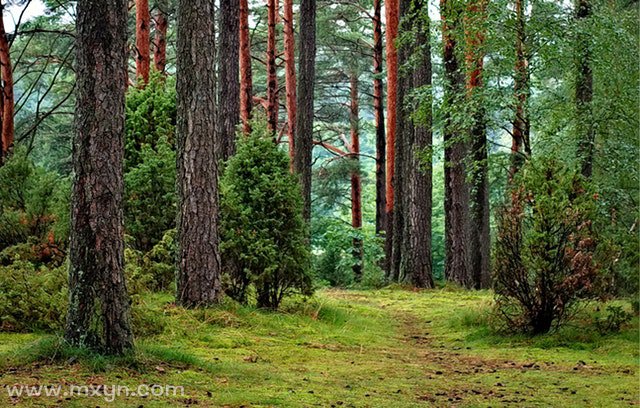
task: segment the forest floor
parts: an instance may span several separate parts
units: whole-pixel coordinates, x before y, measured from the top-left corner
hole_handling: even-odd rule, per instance
[[[188,311],[173,306],[171,294],[154,294],[137,301],[145,306],[133,314],[144,336],[138,338],[136,355],[115,360],[67,350],[55,336],[35,334],[0,334],[0,406],[125,407],[458,407],[619,407],[640,405],[639,330],[637,317],[619,333],[600,336],[590,322],[593,306],[587,307],[572,325],[552,334],[534,338],[498,335],[490,328],[491,293],[441,290],[419,292],[389,289],[373,291],[322,290],[313,299],[289,301],[278,314],[227,303],[215,309]],[[61,385],[64,393],[72,384],[90,387],[105,395],[45,397],[8,396],[9,386]],[[126,386],[135,393],[139,384],[183,386],[185,395],[149,396],[118,395],[109,403],[112,385]]]

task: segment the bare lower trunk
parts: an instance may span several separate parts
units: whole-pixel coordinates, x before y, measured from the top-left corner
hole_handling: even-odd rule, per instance
[[[1,128],[2,150],[0,162],[12,151],[14,142],[14,95],[13,72],[10,54],[10,49],[6,31],[4,25],[3,18],[1,14],[5,7],[0,4],[0,72],[2,83],[2,90],[1,103],[2,107],[1,118]]]
[[[137,53],[136,60],[136,78],[142,81],[141,86],[143,86],[148,83],[149,79],[150,65],[150,23],[149,0],[136,0],[136,49]]]
[[[431,96],[427,101],[419,100],[407,105],[410,109],[407,120],[410,132],[406,132],[407,168],[406,193],[405,240],[403,254],[404,278],[416,288],[432,288],[434,284],[432,274],[431,251],[432,187],[432,165],[431,161],[432,139],[432,127]],[[432,72],[430,49],[429,20],[422,17],[426,10],[426,0],[415,0],[412,4],[410,14],[411,18],[410,23],[416,39],[413,54],[417,57],[410,78],[413,90],[431,86]]]
[[[287,133],[289,145],[290,164],[292,171],[294,167],[295,145],[296,101],[296,83],[295,60],[295,46],[293,8],[293,0],[284,0],[284,48],[285,70],[286,103],[287,117]]]
[[[385,228],[386,234],[385,245],[386,273],[388,278],[391,278],[393,241],[394,223],[394,211],[395,161],[396,113],[396,108],[398,73],[398,65],[396,43],[398,32],[399,16],[398,18],[399,6],[398,0],[385,0],[386,32],[386,53],[387,75],[387,121],[386,154],[386,186],[385,190],[386,210],[385,219],[387,227]]]
[[[239,122],[240,108],[239,56],[239,16],[240,0],[227,0],[220,3],[219,37],[218,74],[219,81],[218,88],[217,138],[218,142],[217,146],[218,159],[225,161],[235,153],[235,146],[236,128]]]
[[[246,135],[250,132],[250,124],[253,92],[252,81],[251,54],[251,45],[250,41],[248,0],[239,0],[240,4],[239,34],[240,52],[239,62],[240,68],[240,118],[243,124],[243,130]]]
[[[316,0],[301,0],[300,5],[299,69],[298,74],[297,105],[296,140],[295,149],[294,170],[300,177],[304,202],[303,213],[305,220],[309,221],[311,214],[311,181],[313,137],[314,101],[315,64],[316,44]]]
[[[512,180],[514,176],[522,166],[526,158],[530,156],[531,152],[529,137],[530,133],[530,125],[528,103],[528,99],[530,92],[530,79],[527,53],[526,48],[525,0],[516,0],[515,6],[516,16],[516,61],[514,75],[514,93],[516,106],[513,124],[511,154],[511,165],[509,173],[509,179]]]
[[[64,339],[74,346],[91,348],[106,354],[122,354],[133,348],[133,335],[130,327],[129,306],[124,274],[123,167],[124,146],[125,82],[120,79],[127,63],[126,47],[127,5],[125,0],[79,0],[77,4],[76,69],[76,133],[73,146],[74,180],[72,196],[71,238],[69,253],[69,307]]]
[[[353,239],[353,249],[354,261],[353,270],[356,281],[360,281],[362,277],[363,263],[363,242],[361,237],[362,219],[362,195],[359,156],[360,152],[359,129],[359,112],[358,79],[356,73],[350,74],[350,117],[351,139],[351,148],[352,160],[355,160],[354,170],[351,175],[351,203],[352,227],[356,235]]]
[[[444,154],[445,164],[445,276],[447,280],[457,283],[466,287],[472,287],[472,280],[469,272],[468,251],[467,244],[469,240],[469,190],[466,178],[465,160],[469,149],[465,134],[459,122],[454,116],[454,106],[464,103],[464,75],[461,71],[456,54],[456,34],[460,27],[462,15],[461,5],[453,0],[440,0],[441,10],[444,50],[443,59],[445,67],[445,103],[444,136],[445,150]]]
[[[168,5],[166,0],[157,1],[158,8],[155,19],[155,37],[154,44],[155,42],[154,65],[156,70],[161,73],[166,74],[166,55],[167,41],[168,19]]]
[[[489,268],[490,246],[490,219],[488,173],[488,159],[486,125],[482,78],[484,70],[483,62],[484,54],[486,11],[486,0],[474,0],[467,4],[465,23],[467,79],[467,99],[469,104],[472,123],[469,134],[471,142],[470,189],[470,223],[469,234],[470,238],[469,249],[470,262],[469,266],[474,288],[486,288],[490,286],[490,272]]]
[[[195,307],[219,302],[221,294],[220,274],[221,270],[218,229],[218,171],[215,150],[215,100],[213,91],[216,78],[212,69],[214,65],[214,31],[213,3],[209,0],[179,0],[177,31],[177,68],[176,77],[177,105],[177,140],[178,196],[179,200],[177,225],[179,248],[178,254],[177,303],[187,307]]]
[[[575,98],[576,102],[578,143],[577,155],[581,165],[581,172],[584,177],[591,178],[593,171],[593,162],[595,142],[595,131],[592,111],[593,89],[593,74],[591,66],[591,49],[587,23],[591,16],[591,0],[576,0],[576,22],[578,34],[577,43],[577,65],[576,94]]]
[[[278,97],[278,88],[276,58],[276,21],[277,15],[276,0],[267,0],[267,15],[268,21],[266,61],[267,69],[267,122],[269,130],[275,135],[278,124],[278,112],[279,108]]]
[[[383,98],[384,98],[382,73],[383,71],[383,50],[382,31],[381,4],[382,0],[374,0],[374,15],[373,19],[374,37],[374,42],[373,51],[374,55],[373,70],[374,75],[373,88],[375,126],[376,142],[376,233],[379,234],[385,229],[385,216],[386,210],[385,187],[385,158],[386,150],[384,110]]]

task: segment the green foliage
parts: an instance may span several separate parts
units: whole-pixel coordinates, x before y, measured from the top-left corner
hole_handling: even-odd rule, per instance
[[[363,269],[363,276],[359,286],[373,288],[384,286],[384,274],[380,267],[384,255],[382,238],[376,236],[374,229],[371,225],[364,225],[361,231],[356,231],[343,220],[334,218],[327,218],[313,221],[313,237],[312,242],[314,249],[313,261],[315,278],[318,284],[339,287],[348,287],[354,284],[353,266],[357,261],[353,253],[353,238],[361,238],[364,250]]]
[[[171,146],[175,146],[176,102],[175,88],[173,79],[164,77],[156,72],[152,72],[149,82],[144,88],[131,87],[127,95],[126,108],[125,168],[125,173],[144,161],[143,147],[147,146],[155,150],[157,143],[163,144],[167,143]]]
[[[538,159],[531,162],[519,172],[519,176],[513,187],[509,201],[499,213],[494,263],[494,285],[498,310],[511,329],[540,334],[549,331],[554,323],[558,325],[565,319],[573,303],[579,298],[591,294],[596,276],[596,268],[593,257],[597,241],[592,222],[597,202],[589,186],[577,172],[551,159]]]
[[[604,316],[598,316],[595,320],[595,325],[599,333],[603,335],[610,333],[619,333],[622,327],[631,321],[633,315],[625,310],[622,306],[616,305],[610,305],[606,307],[607,314]]]
[[[256,289],[258,306],[276,309],[284,297],[296,291],[306,294],[311,293],[311,281],[309,269],[310,256],[307,244],[308,231],[302,216],[302,200],[298,179],[289,172],[289,159],[273,142],[263,122],[255,121],[251,135],[238,140],[237,154],[228,161],[220,183],[221,199],[220,228],[222,237],[221,244],[222,255],[225,262],[225,280],[228,294],[239,301],[245,301],[248,285],[252,285]]]
[[[161,240],[165,231],[174,227],[176,210],[175,180],[176,174],[174,143],[175,123],[176,119],[175,92],[173,81],[157,73],[153,73],[147,86],[143,88],[131,88],[127,96],[125,158],[125,225],[127,233],[133,237],[135,248],[148,251]]]
[[[133,237],[136,248],[147,251],[162,240],[164,233],[175,226],[176,203],[175,184],[176,174],[175,153],[165,139],[156,140],[155,150],[147,145],[143,146],[140,155],[140,163],[125,174],[125,224],[127,233]]]
[[[0,251],[17,244],[29,242],[34,245],[43,244],[64,248],[67,242],[69,233],[69,203],[70,181],[33,164],[30,159],[26,157],[22,151],[17,151],[0,169]],[[43,261],[47,258],[43,253]]]
[[[172,290],[175,282],[175,260],[177,253],[177,244],[175,240],[176,230],[174,229],[168,231],[163,235],[162,240],[158,243],[149,251],[145,253],[128,246],[125,250],[125,271],[129,293],[140,294],[152,291],[167,291]]]
[[[32,263],[24,261],[17,261],[8,266],[0,266],[0,331],[52,331],[61,329],[64,325],[67,301],[67,280],[66,267],[63,266],[51,269],[44,266],[36,267]]]

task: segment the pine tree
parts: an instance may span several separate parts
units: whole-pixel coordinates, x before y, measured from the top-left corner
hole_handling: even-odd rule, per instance
[[[213,3],[209,0],[178,0],[176,89],[177,93],[177,121],[176,134],[177,138],[178,196],[179,201],[177,226],[179,247],[178,255],[177,302],[185,307],[196,307],[218,302],[221,295],[221,262],[219,250],[218,221],[218,169],[215,151],[215,104],[214,89],[215,75],[212,68],[214,64],[214,28]]]
[[[69,307],[65,337],[70,344],[81,347],[90,347],[107,354],[122,354],[133,348],[133,339],[129,317],[129,306],[124,275],[123,168],[124,149],[125,83],[123,74],[127,65],[126,45],[127,17],[127,2],[123,0],[79,0],[77,4],[76,64],[77,116],[73,159],[75,174],[72,196],[72,217],[69,256]]]

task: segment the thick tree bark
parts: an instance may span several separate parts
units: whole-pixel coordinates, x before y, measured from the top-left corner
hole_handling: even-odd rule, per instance
[[[295,146],[294,169],[299,176],[301,181],[304,204],[303,214],[305,219],[309,222],[311,214],[311,185],[312,163],[313,135],[314,103],[315,65],[316,45],[316,0],[301,0],[300,5],[299,66],[298,75],[297,102],[296,141]]]
[[[488,288],[491,282],[490,273],[490,213],[488,175],[488,154],[485,111],[482,79],[484,68],[483,64],[484,54],[486,12],[487,0],[474,0],[467,3],[465,31],[466,42],[467,88],[467,95],[472,123],[470,131],[472,164],[470,166],[470,225],[469,232],[470,239],[469,248],[471,275],[475,289]]]
[[[168,20],[168,0],[159,0],[156,2],[157,6],[155,19],[154,60],[154,66],[157,71],[163,74],[166,74],[166,61],[167,63],[166,54],[167,42]]]
[[[409,145],[412,138],[413,128],[411,122],[410,113],[406,106],[406,100],[411,91],[412,80],[406,71],[397,74],[397,80],[395,104],[395,129],[393,190],[394,194],[393,216],[391,223],[392,229],[387,229],[387,232],[391,231],[391,235],[387,239],[391,239],[391,259],[389,263],[389,277],[391,281],[400,281],[406,278],[408,272],[404,263],[406,259],[404,252],[408,248],[407,221],[406,215],[408,194],[407,160]],[[399,22],[401,26],[400,30],[403,32],[411,30],[409,12],[410,1],[399,0]],[[397,66],[402,67],[407,64],[411,55],[411,50],[409,44],[404,43],[397,48]]]
[[[179,0],[177,30],[177,70],[176,75],[177,105],[177,157],[178,179],[177,186],[179,200],[177,225],[179,248],[178,255],[177,302],[185,307],[194,307],[216,303],[222,294],[220,282],[221,262],[219,251],[218,220],[218,171],[215,150],[215,98],[213,93],[215,78],[213,70],[214,62],[214,31],[213,2],[209,0]]]
[[[380,234],[385,228],[386,200],[385,160],[386,150],[384,110],[384,91],[382,74],[383,70],[383,47],[382,30],[381,7],[382,0],[374,0],[373,30],[374,34],[373,55],[374,53],[373,72],[374,75],[373,86],[374,111],[376,142],[376,233]]]
[[[245,134],[250,133],[250,125],[252,105],[253,90],[252,81],[251,54],[251,49],[249,23],[248,14],[249,16],[248,0],[239,0],[240,4],[240,11],[239,28],[240,34],[239,38],[240,46],[240,55],[239,59],[240,71],[240,118],[243,124],[243,130]]]
[[[591,64],[591,40],[588,31],[587,23],[591,16],[591,0],[576,0],[575,9],[577,32],[577,65],[576,92],[576,124],[578,143],[577,155],[581,165],[581,172],[584,177],[588,178],[592,177],[595,142],[595,131],[592,111],[593,87],[593,74]]]
[[[1,104],[2,108],[1,117],[1,126],[2,152],[0,156],[0,164],[6,157],[12,151],[14,142],[14,95],[13,70],[10,55],[10,47],[4,25],[3,14],[4,6],[0,4],[0,74],[2,82],[2,89]]]
[[[289,145],[290,164],[293,171],[294,166],[295,147],[296,99],[296,83],[295,60],[295,46],[293,8],[293,0],[284,0],[284,50],[285,72],[286,103],[287,117],[287,133]]]
[[[219,82],[218,87],[217,138],[218,159],[225,161],[235,153],[235,146],[236,128],[239,122],[240,108],[239,53],[240,0],[227,0],[220,3],[219,38],[218,72]]]
[[[150,23],[149,0],[136,0],[136,49],[137,53],[136,60],[136,79],[143,82],[139,85],[143,86],[147,84],[149,80],[150,64]]]
[[[416,288],[432,288],[434,285],[432,273],[431,229],[432,209],[432,165],[431,161],[432,139],[432,102],[430,96],[427,101],[416,101],[408,105],[410,110],[407,114],[407,138],[405,142],[407,151],[406,206],[403,258],[404,278]],[[414,0],[410,12],[410,23],[414,33],[415,41],[413,55],[417,58],[410,79],[414,90],[431,86],[432,74],[429,22],[426,0]],[[430,158],[426,162],[425,157]]]
[[[445,147],[444,157],[445,161],[445,276],[447,280],[457,283],[466,287],[472,287],[472,280],[469,272],[468,251],[467,244],[469,240],[469,189],[466,179],[465,159],[468,153],[468,142],[459,121],[454,118],[454,107],[463,105],[465,79],[458,62],[456,34],[460,28],[462,15],[461,4],[453,0],[441,0],[440,5],[442,22],[443,42],[443,59],[445,67],[445,113],[443,134]]]
[[[133,335],[130,327],[129,306],[124,274],[123,170],[125,103],[125,81],[113,79],[121,78],[127,63],[126,47],[127,35],[127,5],[125,0],[79,0],[77,4],[76,69],[76,133],[74,143],[73,160],[75,173],[72,196],[69,286],[69,308],[65,336],[66,340],[74,346],[89,347],[108,354],[122,354],[133,348]]]
[[[393,245],[394,219],[394,209],[395,161],[396,113],[398,74],[398,58],[396,46],[396,41],[398,34],[399,14],[399,4],[398,0],[385,0],[386,36],[387,93],[387,124],[386,147],[386,167],[385,210],[386,234],[385,245],[386,273],[388,278],[392,278],[392,268],[393,264],[392,257]]]
[[[277,66],[276,65],[276,27],[277,11],[276,0],[267,0],[267,24],[268,28],[267,33],[267,46],[266,57],[267,79],[267,122],[269,130],[275,134],[278,124],[278,112],[279,108],[278,95]]]
[[[358,79],[357,74],[353,73],[350,76],[350,118],[351,140],[351,157],[354,162],[354,169],[351,175],[351,203],[352,227],[356,235],[353,239],[353,248],[354,262],[353,269],[355,280],[359,282],[362,278],[364,249],[362,239],[360,235],[362,227],[362,193],[360,169],[359,156],[360,152],[359,129],[359,108]]]
[[[528,104],[528,100],[530,92],[530,78],[528,62],[528,57],[526,49],[526,39],[525,0],[515,0],[516,27],[516,59],[514,75],[515,115],[513,123],[511,154],[511,165],[509,173],[509,179],[512,180],[514,176],[522,166],[526,158],[531,156],[530,137],[530,125]]]

